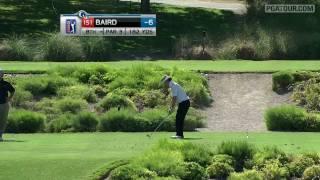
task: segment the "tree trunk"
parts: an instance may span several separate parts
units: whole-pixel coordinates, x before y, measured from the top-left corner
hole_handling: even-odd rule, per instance
[[[142,14],[143,13],[149,13],[150,11],[150,0],[141,0],[141,6],[140,6]]]

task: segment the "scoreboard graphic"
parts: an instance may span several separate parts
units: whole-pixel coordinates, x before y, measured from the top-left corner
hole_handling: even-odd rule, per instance
[[[82,10],[77,13],[73,14],[62,14],[60,17],[60,30],[62,35],[69,36],[156,36],[156,14],[90,14]]]

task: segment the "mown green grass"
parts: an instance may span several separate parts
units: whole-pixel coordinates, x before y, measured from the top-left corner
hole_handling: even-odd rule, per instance
[[[9,72],[44,72],[49,70],[58,66],[73,66],[90,67],[99,65],[103,65],[115,68],[126,68],[131,67],[138,64],[152,64],[161,66],[169,68],[176,67],[187,70],[196,70],[214,72],[273,72],[285,70],[320,70],[320,61],[315,60],[313,61],[279,61],[275,60],[271,61],[235,61],[208,61],[194,60],[190,61],[174,60],[162,60],[158,61],[126,61],[104,62],[62,62],[28,62],[4,61],[0,62],[0,67],[5,70]]]
[[[77,133],[75,134],[20,134],[18,135],[8,134],[4,137],[8,139],[16,139],[18,142],[6,142],[0,143],[0,179],[12,180],[27,179],[38,180],[47,179],[45,180],[58,179],[56,180],[86,179],[95,171],[101,167],[115,160],[131,158],[142,153],[161,139],[169,137],[173,133],[157,133],[150,139],[146,137],[146,133],[85,133],[81,134]],[[287,152],[292,153],[297,153],[305,151],[316,151],[320,152],[320,133],[249,133],[249,139],[246,138],[246,133],[204,133],[194,132],[192,133],[186,133],[186,141],[204,144],[213,149],[220,143],[227,140],[245,140],[259,147],[267,145],[275,145]]]

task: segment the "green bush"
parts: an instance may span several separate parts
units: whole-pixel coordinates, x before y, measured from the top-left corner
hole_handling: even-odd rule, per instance
[[[290,174],[293,177],[300,177],[302,176],[304,171],[309,167],[314,165],[315,163],[313,159],[307,157],[301,156],[297,156],[299,157],[295,157],[293,160],[288,166]]]
[[[108,94],[107,96],[102,99],[99,103],[99,106],[103,108],[104,110],[108,110],[112,108],[119,108],[117,107],[125,108],[129,108],[135,110],[136,110],[135,104],[128,98],[124,96],[122,96],[115,94]]]
[[[92,132],[96,131],[97,123],[98,125],[98,120],[95,114],[94,113],[86,112],[81,112],[75,116],[73,120],[73,126],[75,131],[78,132]]]
[[[320,166],[318,165],[314,165],[310,167],[309,167],[304,171],[303,175],[303,179],[306,180],[311,180],[320,179]]]
[[[175,131],[175,122],[172,115],[168,116],[168,114],[165,110],[161,109],[144,109],[146,110],[142,112],[138,114],[137,113],[137,118],[145,120],[145,122],[148,122],[148,128],[145,130],[149,131],[153,131],[163,120],[161,127],[159,127],[158,131]]]
[[[86,57],[86,59],[94,61],[105,61],[110,59],[112,54],[111,51],[112,51],[111,44],[106,38],[102,37],[82,37],[81,40],[83,48],[84,53]]]
[[[234,172],[234,168],[228,164],[225,163],[216,162],[212,163],[207,169],[207,172],[210,178],[215,178],[219,179],[228,177],[230,173]]]
[[[166,140],[162,140],[155,146],[155,150],[160,149],[172,151],[178,151],[182,153],[185,162],[195,162],[204,167],[207,167],[210,163],[211,165],[212,154],[211,150],[206,147],[202,145],[189,143],[181,142],[170,142]]]
[[[34,110],[38,111],[47,115],[48,120],[52,120],[53,119],[62,112],[57,108],[57,99],[55,99],[43,98],[35,104],[34,109]]]
[[[16,89],[11,105],[15,107],[27,107],[27,103],[31,101],[33,99],[33,95],[28,91],[24,90],[20,88],[16,88]]]
[[[215,163],[215,162],[224,163],[229,165],[233,167],[235,166],[235,163],[233,157],[225,154],[217,154],[219,155],[214,155],[212,159],[212,162]]]
[[[205,123],[205,121],[206,117],[205,117],[195,109],[191,107],[189,110],[185,120],[184,126],[184,130],[187,131],[193,131],[197,129],[195,128],[202,128],[206,126]]]
[[[80,61],[84,59],[84,55],[81,42],[80,42],[79,38],[75,37],[66,37],[59,34],[51,34],[45,42],[43,54],[43,58],[49,61]]]
[[[44,123],[46,119],[46,116],[40,113],[33,112],[24,110],[13,110],[9,115],[8,120],[7,131],[11,133],[35,133],[43,130],[44,126]]]
[[[288,86],[293,84],[294,82],[294,77],[292,72],[282,71],[280,72],[275,73],[272,75],[273,83],[273,90],[277,92],[281,91],[282,90],[288,90]]]
[[[207,88],[203,85],[196,82],[191,81],[188,85],[186,85],[185,89],[190,97],[192,101],[193,105],[194,105],[197,107],[205,107],[210,106],[211,102],[212,104],[212,99]]]
[[[65,96],[69,97],[85,99],[88,102],[92,103],[97,102],[97,97],[93,89],[91,89],[87,86],[83,85],[73,85],[75,86],[64,87],[60,88],[57,93],[59,97],[65,97]]]
[[[105,113],[100,119],[100,123],[99,127],[100,131],[116,131],[135,132],[144,131],[146,122],[145,123],[143,119],[135,118],[136,112],[133,111],[129,109],[121,109],[120,111],[116,109],[111,109],[111,110]]]
[[[265,120],[268,130],[279,131],[304,131],[307,127],[307,123],[306,119],[307,115],[306,111],[304,109],[296,107],[292,105],[283,105],[281,106],[274,107],[267,109],[267,110],[265,114]]]
[[[128,165],[121,166],[115,169],[111,172],[110,177],[113,180],[127,180],[146,179],[153,179],[158,176],[157,175],[156,173],[145,168],[130,164]]]
[[[107,96],[107,90],[103,87],[100,85],[95,85],[93,88],[96,95],[101,98],[105,96],[106,94]]]
[[[165,176],[163,177],[169,176],[173,176],[180,177],[180,178],[184,177],[186,170],[184,166],[183,165],[183,156],[181,152],[177,151],[169,151],[161,149],[159,150],[154,150],[147,153],[142,156],[135,161],[138,165],[148,169],[155,172],[160,176]]]
[[[263,180],[265,179],[263,173],[256,170],[245,170],[244,172],[240,173],[231,173],[231,174],[228,179],[229,180]]]
[[[274,146],[271,147],[267,146],[255,153],[253,157],[253,164],[256,168],[260,169],[264,167],[266,163],[267,162],[271,160],[278,160],[282,166],[288,163],[289,161],[289,157],[281,150]]]
[[[57,118],[50,121],[47,127],[47,131],[50,132],[74,132],[75,130],[73,126],[74,121],[73,123],[74,117],[75,115],[68,113],[62,115],[57,117]]]
[[[232,156],[235,160],[235,169],[236,171],[240,171],[242,170],[244,166],[246,161],[252,159],[255,152],[256,151],[252,144],[250,144],[245,141],[229,141],[225,142],[222,142],[217,148],[217,153],[220,154],[226,154]]]
[[[185,162],[184,165],[186,169],[185,175],[183,179],[186,180],[204,180],[208,179],[205,168],[201,167],[198,163],[192,162]]]
[[[94,113],[86,112],[85,111],[75,115],[69,112],[68,114],[68,112],[57,117],[50,121],[47,128],[47,131],[52,132],[92,132],[96,131],[96,128],[98,123],[98,119]]]
[[[71,78],[65,78],[60,76],[50,75],[51,76],[31,77],[27,79],[23,79],[21,82],[21,87],[25,90],[29,91],[30,92],[35,96],[48,95],[56,95],[59,88],[64,87],[71,85],[72,85],[76,82]]]
[[[287,168],[282,166],[279,160],[269,160],[271,161],[267,161],[265,165],[262,169],[263,174],[264,172],[264,177],[269,180],[272,180],[285,179],[289,178],[289,172]]]
[[[26,38],[24,37],[20,37],[15,35],[11,37],[12,38],[5,39],[3,43],[4,45],[4,52],[1,52],[0,59],[5,60],[21,60],[25,61],[28,60],[32,60],[34,54],[31,52],[33,52],[30,47]]]
[[[86,101],[85,100],[70,98],[72,97],[68,97],[58,100],[56,105],[58,109],[62,112],[66,112],[77,113],[88,108],[88,105]]]

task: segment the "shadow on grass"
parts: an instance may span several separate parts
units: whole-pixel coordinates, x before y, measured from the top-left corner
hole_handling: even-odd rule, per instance
[[[200,140],[204,138],[195,138],[187,137],[189,138],[184,138],[183,140],[187,141]]]
[[[220,40],[241,29],[241,27],[236,25],[239,21],[239,16],[235,15],[231,12],[227,11],[202,9],[200,8],[190,8],[176,7],[160,4],[152,3],[152,12],[157,14],[157,37],[108,37],[112,42],[114,51],[125,54],[135,56],[139,56],[139,54],[172,54],[174,45],[177,39],[186,35],[194,37],[194,41],[201,40],[202,31],[207,31],[210,36],[215,39]],[[140,13],[140,4],[120,1],[116,0],[88,0],[84,1],[76,0],[54,0],[53,6],[51,0],[26,0],[22,1],[10,0],[4,0],[4,2],[0,2],[0,27],[4,27],[0,32],[0,38],[11,36],[13,34],[27,34],[33,37],[40,37],[47,33],[59,31],[59,22],[60,14],[67,13],[75,13],[82,9],[90,13]]]
[[[9,139],[5,139],[2,141],[0,141],[0,143],[3,142],[26,142],[22,140]]]

